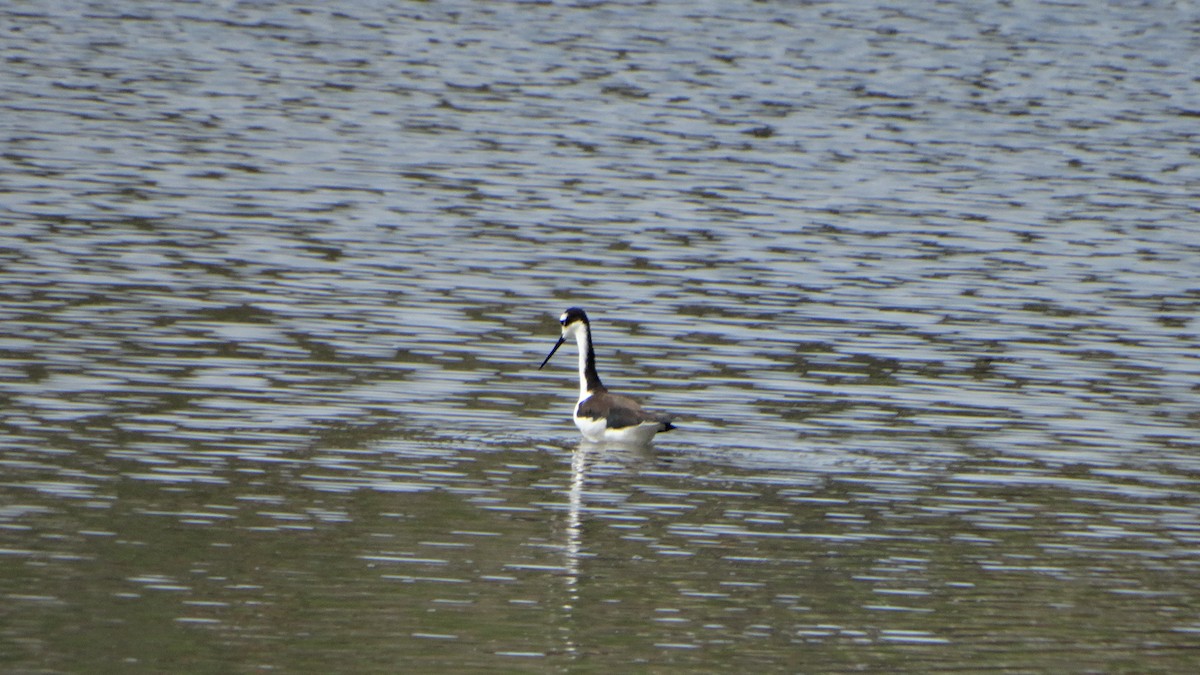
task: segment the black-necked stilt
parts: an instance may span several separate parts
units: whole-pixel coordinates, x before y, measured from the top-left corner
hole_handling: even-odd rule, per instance
[[[674,429],[669,417],[644,411],[636,401],[627,397],[609,393],[597,374],[589,320],[582,309],[573,307],[566,310],[560,317],[562,331],[559,340],[539,367],[541,370],[568,337],[574,336],[577,342],[579,358],[580,396],[572,417],[585,438],[592,442],[609,441],[644,444],[650,442],[656,433]]]

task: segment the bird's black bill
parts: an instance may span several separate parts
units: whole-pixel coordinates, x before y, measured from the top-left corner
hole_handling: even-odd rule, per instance
[[[565,336],[561,336],[559,340],[539,367],[539,370],[542,369],[554,354],[565,341]]]

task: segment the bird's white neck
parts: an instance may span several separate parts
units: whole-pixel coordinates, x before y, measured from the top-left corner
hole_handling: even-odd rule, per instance
[[[591,347],[590,331],[585,326],[574,331],[577,344],[579,376],[580,393],[579,402],[590,396],[588,383],[589,355],[592,359],[591,368],[594,374],[594,352]]]
[[[572,331],[577,343],[580,391],[580,401],[582,401],[598,390],[605,390],[596,371],[594,350],[591,338],[590,327],[585,323],[575,325]]]

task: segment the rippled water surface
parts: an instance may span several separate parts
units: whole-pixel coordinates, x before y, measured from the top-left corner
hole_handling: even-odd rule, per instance
[[[0,668],[13,672],[453,672],[888,671],[1192,672],[1200,663],[1200,426],[1198,154],[1200,11],[1187,2],[426,2],[14,2],[0,9],[0,407]],[[581,445],[569,415],[576,391],[573,347],[538,372],[568,305],[589,309],[606,383],[680,419],[650,450]]]

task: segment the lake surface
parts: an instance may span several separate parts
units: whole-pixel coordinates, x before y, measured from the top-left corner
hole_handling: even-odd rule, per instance
[[[7,672],[931,672],[1193,672],[1200,664],[1200,153],[1200,10],[1186,2],[464,2],[13,2],[0,11],[0,410],[0,667]],[[678,428],[645,450],[582,444],[569,416],[577,390],[573,347],[537,371],[568,305],[589,310],[605,383],[677,418]]]

